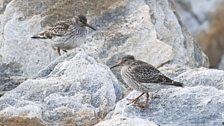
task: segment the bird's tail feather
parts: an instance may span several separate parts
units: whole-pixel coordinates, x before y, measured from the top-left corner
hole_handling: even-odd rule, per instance
[[[175,86],[182,87],[184,87],[183,83],[179,82],[173,81],[173,83],[171,83]]]
[[[53,37],[49,36],[51,35],[45,32],[43,32],[32,36],[31,38],[36,39],[51,39]]]
[[[30,38],[37,39],[46,39],[46,37],[42,36],[35,35]]]
[[[172,82],[162,83],[164,85],[172,85],[173,86],[184,87],[183,83],[179,82],[173,81]]]

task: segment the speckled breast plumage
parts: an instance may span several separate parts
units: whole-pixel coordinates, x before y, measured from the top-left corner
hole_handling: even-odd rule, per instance
[[[148,92],[152,90],[150,87],[150,85],[143,85],[143,84],[138,82],[135,80],[134,80],[133,76],[135,75],[131,74],[130,70],[131,72],[131,67],[129,66],[124,66],[123,68],[122,66],[121,73],[122,78],[129,87],[135,90],[142,92]]]
[[[85,42],[87,33],[87,29],[85,27],[79,26],[75,24],[71,26],[70,25],[71,29],[70,27],[63,36],[57,36],[53,38],[52,42],[52,46],[56,47],[60,47],[61,49],[68,50],[72,49],[79,46],[83,43]]]

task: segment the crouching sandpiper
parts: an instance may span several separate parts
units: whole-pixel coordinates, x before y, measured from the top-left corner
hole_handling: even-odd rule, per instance
[[[161,89],[162,88],[167,88],[168,86],[172,86],[183,87],[183,84],[179,82],[174,81],[164,75],[157,69],[151,65],[145,62],[138,60],[135,59],[134,56],[130,55],[127,55],[123,57],[120,63],[112,67],[111,68],[111,69],[118,66],[122,66],[121,70],[121,74],[122,78],[127,85],[131,88],[138,91],[142,92],[141,95],[140,95],[134,99],[131,100],[129,104],[132,103],[138,105],[138,106],[143,108],[147,106],[148,104],[149,95],[148,92],[157,91]],[[140,97],[144,95],[145,94],[146,94],[146,98],[145,103],[144,105],[137,104],[138,101]]]

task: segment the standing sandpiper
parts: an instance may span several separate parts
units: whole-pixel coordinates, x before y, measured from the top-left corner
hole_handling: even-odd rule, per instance
[[[151,65],[145,62],[139,60],[135,60],[134,56],[130,55],[128,55],[123,57],[120,63],[112,67],[111,68],[111,69],[118,66],[122,66],[121,70],[121,74],[122,78],[129,87],[138,91],[143,92],[143,93],[134,99],[131,100],[129,104],[131,103],[136,104],[140,107],[145,108],[148,104],[149,95],[148,92],[153,91],[157,91],[163,88],[167,88],[167,86],[174,86],[183,87],[183,84],[179,82],[174,81],[164,75],[157,69]],[[137,103],[140,97],[145,94],[146,94],[146,100],[144,105],[141,105],[137,104]]]
[[[31,37],[31,38],[40,39],[52,39],[52,46],[53,48],[56,47],[59,55],[61,55],[60,51],[61,49],[66,52],[68,51],[66,50],[70,50],[81,45],[81,44],[85,42],[87,31],[86,26],[94,30],[97,30],[91,26],[87,23],[87,19],[86,17],[82,15],[78,15],[78,16],[69,20],[57,22],[56,24],[44,31],[39,33],[38,34]]]

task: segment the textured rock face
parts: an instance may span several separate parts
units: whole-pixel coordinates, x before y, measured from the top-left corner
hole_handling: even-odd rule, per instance
[[[174,8],[174,2],[167,0],[96,0],[86,0],[82,1],[60,0],[47,1],[41,0],[13,0],[7,6],[2,16],[1,22],[0,47],[1,75],[0,80],[9,81],[12,85],[7,91],[15,87],[21,82],[24,82],[13,90],[8,92],[0,98],[0,124],[7,125],[28,125],[32,124],[39,125],[91,125],[96,124],[100,126],[105,125],[135,125],[133,123],[151,126],[166,124],[166,122],[173,123],[167,125],[180,125],[185,123],[191,125],[195,122],[199,124],[216,124],[223,119],[221,116],[223,93],[219,90],[223,88],[222,76],[224,72],[205,69],[197,69],[197,67],[208,67],[207,57],[203,54],[191,36],[183,26]],[[182,82],[186,83],[187,88],[177,88],[160,91],[162,93],[161,98],[150,100],[150,106],[145,110],[141,110],[133,106],[127,106],[125,100],[119,101],[126,92],[121,90],[121,85],[122,80],[119,76],[118,70],[113,71],[118,79],[118,81],[108,67],[115,64],[124,54],[133,54],[137,59],[143,60],[157,67],[161,66],[161,71],[173,78]],[[69,18],[78,13],[83,13],[87,15],[90,24],[98,28],[96,32],[89,31],[88,37],[86,43],[81,46],[81,49],[73,50],[59,57],[52,49],[48,41],[31,40],[29,37],[57,21],[65,18]],[[205,110],[206,115],[197,117],[201,110]],[[209,117],[215,121],[202,123]],[[204,80],[213,75],[217,76],[206,82]],[[5,91],[4,83],[0,83],[2,85],[0,91]],[[205,87],[188,87],[188,86],[202,85]],[[128,96],[134,96],[139,93],[133,92]],[[190,116],[179,118],[187,115],[191,112],[193,112]],[[195,77],[201,78],[200,83]],[[174,103],[177,105],[173,109]],[[196,75],[191,77],[189,74]],[[215,113],[213,118],[212,113]],[[171,116],[168,118],[164,116]]]
[[[224,55],[223,55],[219,64],[218,68],[222,70],[224,70]]]
[[[223,18],[219,18],[224,16],[223,15],[223,6],[224,4],[222,0],[196,0],[198,1],[192,0],[177,0],[177,10],[180,15],[181,19],[183,19],[183,22],[192,33],[201,48],[205,53],[208,56],[210,64],[210,67],[215,68],[223,69],[223,51],[224,47],[223,42]]]
[[[208,14],[210,10],[212,10],[214,4],[216,0],[196,0],[198,1],[192,0],[176,0],[176,4],[178,13],[179,13],[181,18],[183,22],[186,26],[193,34],[197,33],[197,32],[201,26],[202,25],[208,20]]]
[[[12,0],[7,6],[7,8],[2,10],[1,20],[0,51],[0,61],[7,64],[13,63],[17,65],[21,65],[20,70],[23,74],[19,75],[25,77],[31,77],[58,57],[56,53],[52,49],[49,43],[45,41],[33,41],[30,37],[34,34],[41,31],[43,27],[51,25],[57,21],[67,19],[65,18],[70,18],[76,14],[88,14],[86,13],[92,14],[96,13],[97,14],[101,13],[101,11],[106,10],[110,5],[119,0],[113,0],[109,1],[99,0],[94,1],[90,0],[81,0],[77,1],[65,0],[50,0],[52,1],[38,0]],[[1,2],[4,9],[9,0],[6,0]]]
[[[196,68],[198,69],[190,69],[185,72],[181,74],[177,77],[179,81],[183,82],[185,85],[190,86],[198,86],[196,85],[210,86],[214,87],[218,89],[224,89],[224,71],[212,69],[200,68]]]
[[[197,68],[193,69],[181,67],[174,66],[164,67],[159,68],[163,73],[171,77],[177,81],[183,82],[185,86],[184,88],[171,88],[157,92],[155,95],[160,97],[151,98],[149,102],[149,106],[145,109],[141,109],[136,106],[128,105],[126,104],[130,101],[126,99],[131,99],[137,97],[141,92],[133,91],[127,96],[117,103],[113,113],[109,119],[103,122],[99,123],[99,125],[106,125],[114,124],[112,125],[121,124],[141,124],[136,121],[141,118],[142,125],[153,125],[151,124],[147,124],[150,120],[155,125],[171,125],[194,126],[199,126],[222,125],[224,120],[223,113],[223,102],[224,94],[223,90],[224,84],[224,72],[220,70],[211,69],[203,68]],[[117,123],[110,123],[115,120],[117,120]],[[141,103],[145,98],[143,97]]]
[[[144,126],[159,126],[157,125],[156,124],[145,119],[146,120],[139,118],[124,118],[126,117],[120,118],[116,118],[115,116],[115,118],[110,120],[101,122],[95,126],[137,126],[135,125]]]
[[[0,96],[4,94],[4,92],[9,91],[13,89],[19,85],[21,83],[27,79],[23,77],[21,77],[22,71],[20,71],[20,68],[21,64],[20,66],[17,64],[12,63],[8,64],[3,63],[3,64],[0,65]]]
[[[93,16],[88,16],[88,19],[92,19],[89,24],[95,25],[99,30],[93,34],[91,34],[86,48],[92,48],[87,51],[91,51],[95,50],[97,54],[106,62],[109,60],[114,62],[114,58],[124,53],[129,53],[137,55],[156,66],[168,61],[175,63],[193,66],[208,66],[206,59],[201,52],[198,47],[193,41],[185,29],[181,28],[176,17],[171,8],[172,3],[168,3],[168,1],[146,1],[142,0],[138,1],[133,0],[129,1],[125,0],[121,1],[116,0],[108,2],[96,1],[72,1],[68,0],[48,1],[31,0],[33,1],[13,0],[7,7],[2,17],[1,26],[1,50],[0,48],[1,60],[4,63],[9,63],[14,62],[22,64],[21,70],[25,76],[31,77],[40,70],[56,58],[57,54],[52,50],[50,45],[47,41],[31,40],[30,36],[42,30],[45,26],[49,26],[59,20],[71,17],[78,13],[90,14]],[[175,53],[180,51],[183,53]],[[95,8],[92,11],[91,8]],[[76,7],[74,11],[74,6]]]
[[[223,55],[224,43],[223,45],[224,39],[223,37],[224,33],[223,31],[224,27],[224,22],[223,24],[224,19],[223,19],[219,17],[223,17],[223,8],[224,2],[221,0],[217,0],[217,1],[213,8],[214,8],[213,11],[212,10],[209,14],[208,24],[207,22],[200,30],[197,34],[196,37],[197,41],[198,41],[202,48],[209,58],[211,67],[218,67],[219,64]]]
[[[157,94],[160,94],[160,98],[156,98],[152,99],[149,103],[149,107],[143,110],[135,106],[131,106],[125,105],[129,102],[125,98],[117,103],[116,107],[113,114],[112,118],[119,118],[117,117],[126,118],[140,118],[145,120],[145,121],[149,120],[155,122],[155,124],[163,126],[177,125],[178,126],[221,126],[223,122],[224,116],[223,118],[224,106],[224,99],[223,101],[224,94],[223,90],[220,91],[212,87],[208,87],[198,86],[197,87],[171,88],[166,90],[162,90]],[[132,98],[137,96],[140,92],[133,91],[126,98]]]
[[[0,100],[0,106],[1,110],[0,115],[0,119],[4,120],[3,124],[7,124],[7,122],[10,122],[10,118],[16,118],[17,116],[27,118],[35,118],[41,120],[43,124],[55,125],[57,124],[64,125],[67,123],[72,123],[75,125],[92,125],[98,122],[99,119],[104,117],[107,113],[113,109],[115,105],[115,102],[121,98],[121,91],[118,82],[113,74],[109,70],[106,66],[100,63],[95,60],[82,52],[80,52],[74,57],[70,59],[65,62],[58,64],[52,73],[50,77],[35,79],[37,80],[28,80],[23,83],[17,88],[9,93],[5,94]],[[83,71],[84,68],[87,71]]]

